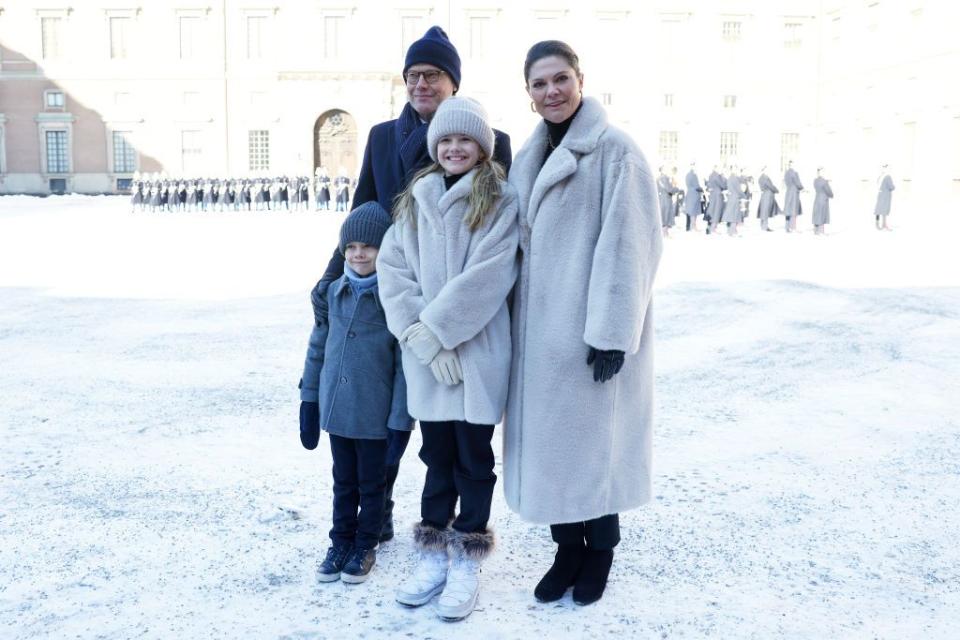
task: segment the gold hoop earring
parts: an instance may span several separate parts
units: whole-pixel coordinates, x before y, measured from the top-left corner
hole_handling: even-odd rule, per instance
[[[530,108],[531,112],[536,113],[535,103],[536,102],[532,101],[530,103]]]

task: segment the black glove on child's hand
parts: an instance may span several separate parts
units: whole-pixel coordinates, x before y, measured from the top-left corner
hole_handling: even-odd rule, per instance
[[[594,381],[601,382],[605,382],[611,379],[614,375],[620,371],[623,365],[624,361],[625,352],[618,350],[600,350],[590,347],[586,363],[594,366],[594,371],[593,375]]]
[[[319,424],[319,406],[317,402],[302,401],[300,407],[300,437],[302,445],[308,450],[312,450],[316,448],[318,444],[320,431]]]

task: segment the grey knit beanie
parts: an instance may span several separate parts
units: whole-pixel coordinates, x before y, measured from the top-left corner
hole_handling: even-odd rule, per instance
[[[437,149],[439,140],[446,135],[455,134],[464,134],[469,136],[477,142],[487,158],[492,158],[495,140],[494,132],[489,123],[489,118],[486,111],[480,103],[473,99],[466,97],[453,96],[442,102],[431,120],[427,135],[427,144],[430,157],[436,162],[438,158]]]
[[[377,201],[370,201],[359,206],[351,211],[341,226],[339,248],[341,253],[345,255],[346,247],[350,242],[358,242],[379,248],[383,238],[392,221],[390,216]]]

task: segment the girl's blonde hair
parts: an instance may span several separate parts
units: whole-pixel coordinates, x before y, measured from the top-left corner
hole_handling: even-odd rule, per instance
[[[501,164],[484,155],[477,163],[475,173],[472,180],[471,191],[468,197],[468,211],[463,220],[470,230],[474,231],[484,225],[489,214],[495,212],[495,206],[502,193],[501,183],[505,180],[505,172]],[[416,173],[406,188],[395,197],[393,205],[393,219],[400,222],[408,217],[416,228],[416,203],[413,194],[414,185],[422,178],[432,173],[444,171],[438,162],[434,162]]]

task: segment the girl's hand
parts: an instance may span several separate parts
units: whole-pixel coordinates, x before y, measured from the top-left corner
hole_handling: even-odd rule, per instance
[[[432,372],[437,381],[448,386],[454,386],[460,383],[463,378],[460,360],[455,350],[441,349],[429,365]]]
[[[401,345],[406,345],[414,354],[421,363],[426,366],[430,364],[442,349],[442,344],[433,332],[421,322],[418,321],[405,330],[399,338]]]

